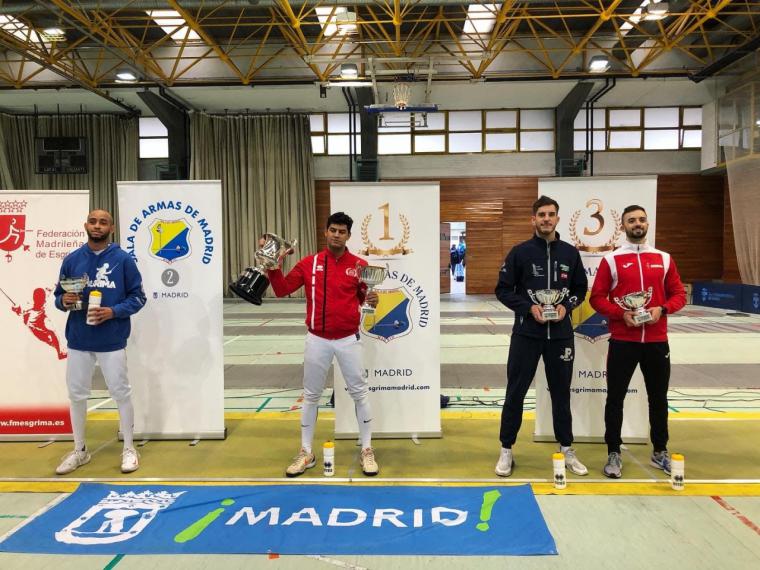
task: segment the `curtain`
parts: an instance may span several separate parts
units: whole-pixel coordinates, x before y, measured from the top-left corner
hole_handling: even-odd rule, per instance
[[[118,217],[116,187],[116,180],[136,180],[138,175],[138,118],[120,115],[88,114],[49,116],[19,116],[0,114],[0,190],[90,190],[90,208],[99,208],[111,211],[116,222]],[[48,136],[85,137],[87,141],[88,172],[84,174],[51,175],[35,173],[36,167],[35,138]]]
[[[727,168],[736,253],[742,283],[752,285],[760,285],[760,226],[758,222],[760,214],[760,155],[754,154],[740,159],[727,161]]]
[[[191,117],[191,178],[198,180],[220,179],[222,183],[223,200],[225,291],[230,280],[235,280],[243,269],[254,264],[254,254],[258,247],[258,236],[269,231],[289,240],[297,238],[296,254],[288,257],[284,265],[286,271],[300,258],[316,250],[315,201],[313,165],[308,114],[250,115],[227,115],[223,116],[193,113]],[[303,296],[302,289],[296,295]]]

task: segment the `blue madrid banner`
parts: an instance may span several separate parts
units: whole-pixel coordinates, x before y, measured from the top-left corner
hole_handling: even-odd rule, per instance
[[[372,487],[309,485],[241,486],[162,486],[83,484],[67,499],[21,527],[0,544],[0,552],[83,554],[263,553],[294,554],[440,555],[524,555],[557,554],[555,543],[545,523],[530,486],[490,487]]]

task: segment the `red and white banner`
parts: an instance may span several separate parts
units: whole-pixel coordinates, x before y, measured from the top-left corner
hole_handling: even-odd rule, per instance
[[[0,440],[45,439],[70,434],[69,405],[65,383],[66,355],[65,325],[67,314],[55,308],[53,293],[58,280],[63,257],[86,241],[84,225],[88,211],[89,191],[23,191],[0,193],[0,360],[3,370],[0,386]]]

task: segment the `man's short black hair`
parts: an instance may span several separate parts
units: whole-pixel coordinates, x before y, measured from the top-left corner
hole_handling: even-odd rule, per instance
[[[622,218],[624,219],[626,214],[633,211],[639,210],[643,211],[646,216],[646,211],[643,207],[633,204],[635,205],[630,205],[625,208],[622,213]]]
[[[536,215],[538,209],[544,206],[553,205],[556,209],[557,214],[559,210],[559,204],[553,199],[544,195],[542,195],[533,203],[532,207],[533,215]]]
[[[329,216],[327,220],[326,227],[327,229],[331,224],[340,225],[345,225],[350,234],[352,228],[353,222],[352,218],[343,212],[341,210],[340,212],[336,212]]]

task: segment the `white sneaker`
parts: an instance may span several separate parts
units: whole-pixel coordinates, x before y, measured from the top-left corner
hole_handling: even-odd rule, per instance
[[[77,469],[77,468],[90,462],[91,456],[87,449],[80,451],[75,450],[70,452],[63,456],[62,461],[56,469],[56,474],[63,475],[70,473]]]
[[[362,450],[360,457],[360,464],[364,475],[369,476],[376,476],[379,472],[379,467],[374,456],[374,452],[372,448],[366,448]]]
[[[568,470],[577,475],[584,476],[588,474],[588,469],[577,458],[575,450],[571,447],[566,447],[560,446],[560,451],[565,455],[565,465]]]
[[[503,477],[507,477],[511,475],[513,465],[514,465],[512,450],[511,449],[501,448],[500,456],[495,468],[495,473],[499,476]]]
[[[301,448],[297,456],[295,457],[293,462],[286,468],[286,477],[295,477],[304,473],[306,469],[313,468],[316,464],[316,458],[313,452],[308,452],[303,448]]]
[[[139,467],[139,454],[134,448],[128,447],[124,449],[122,455],[122,460],[121,469],[122,473],[130,473],[136,471]]]

